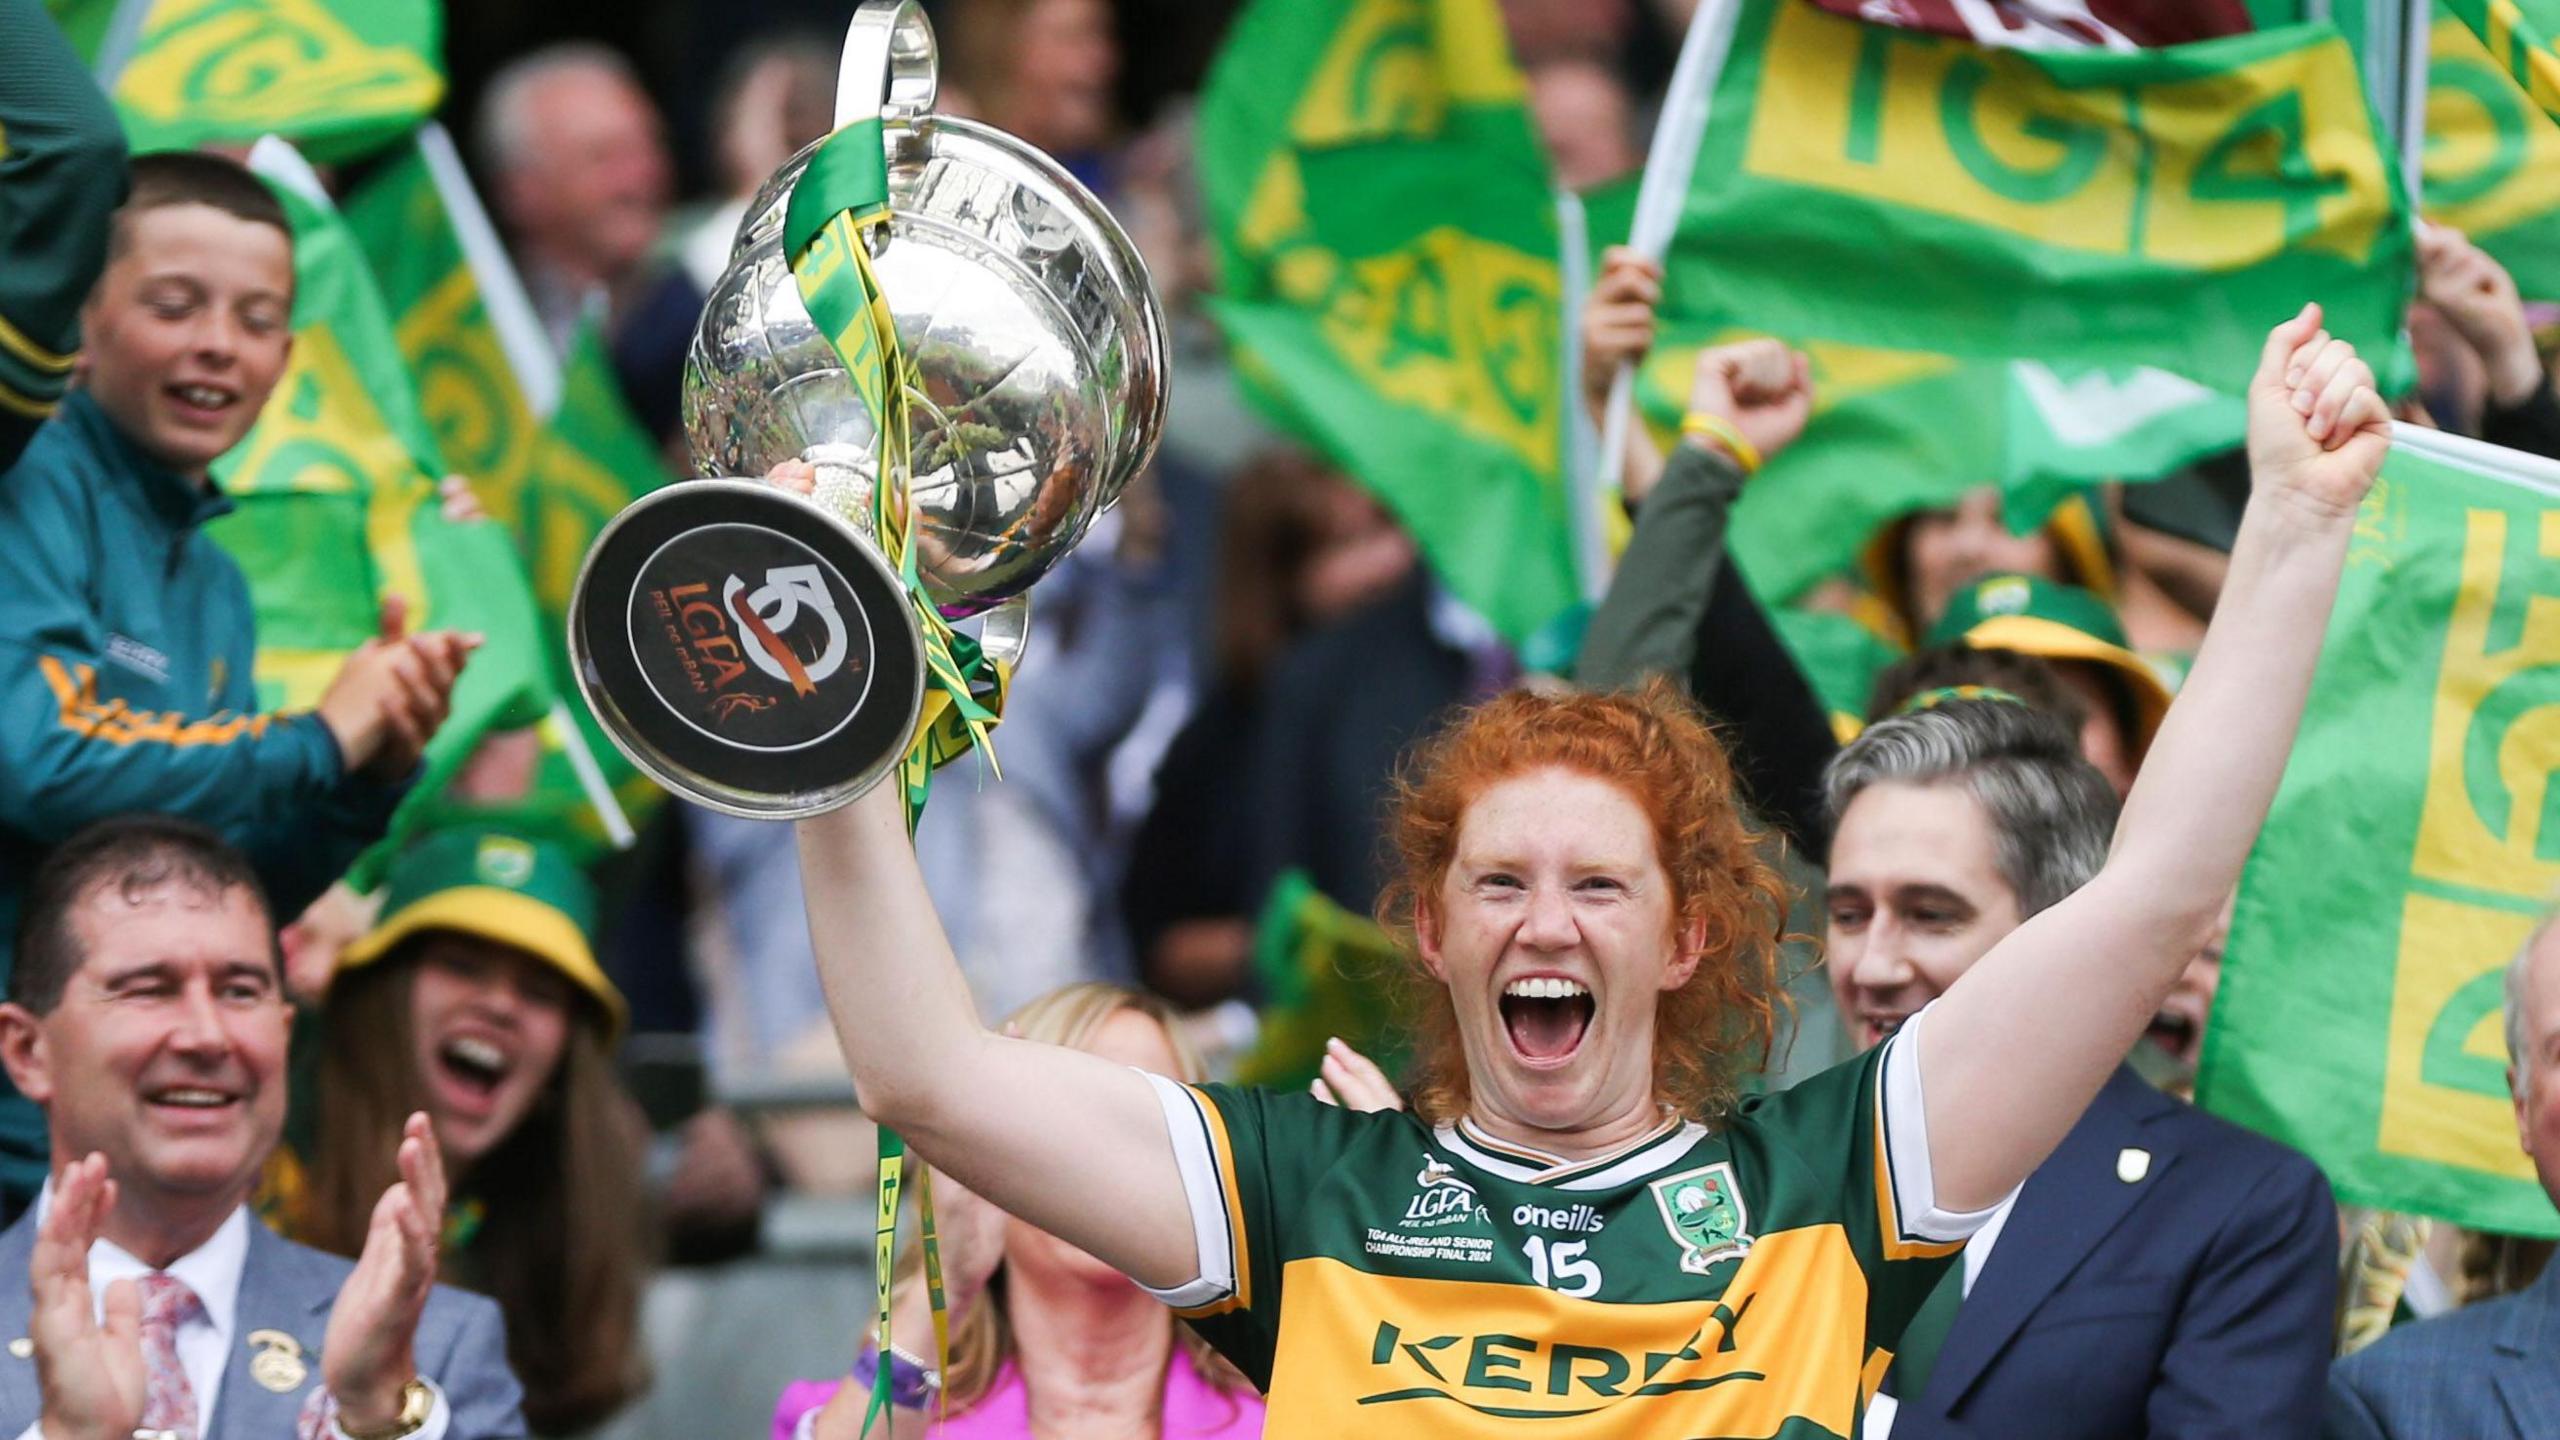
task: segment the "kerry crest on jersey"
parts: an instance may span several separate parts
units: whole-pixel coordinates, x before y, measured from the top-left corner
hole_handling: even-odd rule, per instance
[[[1714,1263],[1743,1256],[1751,1246],[1746,1209],[1730,1162],[1721,1162],[1655,1180],[1649,1188],[1673,1239],[1683,1247],[1681,1269],[1703,1275]]]

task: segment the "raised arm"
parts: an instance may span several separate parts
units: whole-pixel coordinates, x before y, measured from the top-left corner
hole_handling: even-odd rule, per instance
[[[923,884],[893,782],[834,813],[799,824],[801,863],[813,943],[828,1004],[865,1113],[902,1134],[916,1152],[1001,1208],[1095,1255],[1143,1284],[1171,1290],[1200,1276],[1192,1220],[1160,1101],[1139,1072],[1079,1051],[998,1036],[983,1027]]]
[[[2048,1156],[2143,1030],[2185,962],[2206,939],[2268,812],[2304,708],[2358,508],[2388,448],[2388,412],[2353,348],[2320,332],[2317,306],[2271,331],[2247,399],[2252,491],[2233,550],[2228,581],[2193,670],[2158,734],[2126,803],[2107,865],[2087,886],[2014,930],[1933,1005],[1920,1056],[1936,1191],[1947,1209],[1991,1206]]]

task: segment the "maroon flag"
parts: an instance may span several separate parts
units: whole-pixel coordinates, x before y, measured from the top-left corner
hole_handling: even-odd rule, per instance
[[[2180,4],[2152,0],[1810,0],[1819,8],[1866,22],[1967,38],[1978,44],[2032,49],[2103,48],[2129,49],[2172,45],[2250,31],[2252,19],[2243,0],[2180,0]]]

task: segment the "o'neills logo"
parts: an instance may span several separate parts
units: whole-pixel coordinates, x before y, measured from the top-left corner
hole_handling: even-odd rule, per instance
[[[791,750],[814,744],[842,729],[868,692],[873,648],[868,617],[835,567],[800,541],[760,526],[725,522],[686,532],[668,541],[641,566],[630,597],[630,636],[641,673],[661,701],[695,730],[724,743],[755,750]]]

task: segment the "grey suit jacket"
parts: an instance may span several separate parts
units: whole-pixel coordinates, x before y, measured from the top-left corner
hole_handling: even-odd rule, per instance
[[[322,1384],[321,1346],[331,1309],[353,1262],[282,1239],[254,1220],[237,1303],[232,1344],[206,1440],[293,1440],[303,1407]],[[521,1440],[528,1432],[520,1412],[521,1390],[506,1361],[503,1322],[494,1301],[438,1286],[426,1307],[413,1344],[419,1372],[443,1390],[452,1415],[447,1440]],[[0,1237],[0,1336],[24,1337],[31,1308],[30,1263],[36,1227],[33,1208]],[[17,1435],[40,1417],[40,1398],[33,1362],[12,1348],[0,1352],[0,1440]],[[299,1343],[306,1369],[299,1383],[279,1394],[252,1377],[250,1336],[261,1330],[280,1330]]]
[[[2545,1440],[2560,1435],[2560,1264],[2554,1264],[2527,1290],[2395,1330],[2372,1346],[2337,1362],[2331,1370],[2324,1436],[2331,1440]]]

